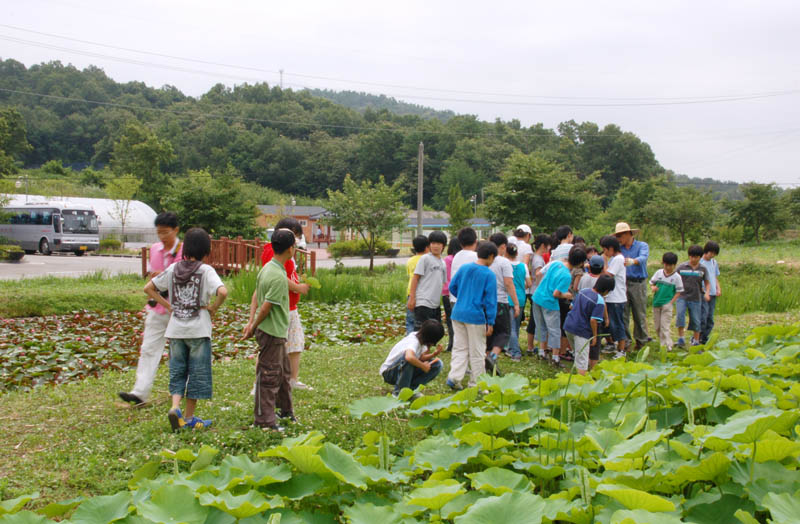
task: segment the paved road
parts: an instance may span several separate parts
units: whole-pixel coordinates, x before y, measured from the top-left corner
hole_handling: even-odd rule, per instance
[[[26,255],[19,263],[0,263],[0,280],[50,276],[59,277],[76,277],[101,271],[111,275],[133,273],[139,274],[141,270],[141,259],[116,257],[92,256],[77,257],[71,254],[54,254],[50,256],[36,255]],[[408,258],[403,256],[396,258],[375,258],[375,265],[381,265],[391,263],[404,266]],[[343,263],[349,267],[368,267],[369,259],[355,258],[344,258]],[[317,261],[317,268],[333,268],[335,262],[331,258]]]

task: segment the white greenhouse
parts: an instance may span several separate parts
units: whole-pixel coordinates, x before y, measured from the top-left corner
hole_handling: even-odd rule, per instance
[[[100,238],[114,237],[121,238],[122,232],[122,226],[120,222],[117,202],[111,199],[68,197],[47,197],[39,195],[6,194],[5,197],[10,199],[7,207],[29,203],[62,202],[83,206],[88,206],[94,210],[98,218]],[[151,243],[158,240],[155,230],[154,221],[157,214],[151,207],[140,201],[132,200],[128,209],[125,231],[126,242],[135,243]]]

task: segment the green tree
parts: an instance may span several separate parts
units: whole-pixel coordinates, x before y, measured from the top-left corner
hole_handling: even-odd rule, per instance
[[[456,235],[460,229],[469,225],[468,219],[473,215],[472,207],[469,202],[463,196],[459,185],[455,184],[450,188],[448,204],[445,209],[449,216],[449,230],[452,235]]]
[[[486,210],[493,222],[510,227],[520,223],[534,224],[539,230],[551,231],[564,223],[578,228],[599,210],[598,197],[591,192],[596,180],[596,174],[580,179],[575,173],[565,170],[563,166],[546,158],[540,153],[525,154],[515,153],[509,159],[499,181],[489,186]]]
[[[32,149],[26,138],[26,130],[24,121],[18,110],[11,108],[2,108],[0,111],[0,176],[17,173],[17,167],[16,160]]]
[[[800,187],[798,187],[786,192],[787,207],[792,218],[795,224],[800,225]]]
[[[664,226],[681,238],[682,248],[685,248],[686,238],[698,239],[713,226],[717,212],[717,208],[710,191],[701,191],[692,186],[676,187],[672,185],[658,187],[650,203],[645,207],[642,214],[650,219],[652,223]]]
[[[163,208],[175,212],[179,216],[182,228],[201,227],[215,237],[227,236],[232,237],[240,235],[246,238],[253,238],[257,233],[255,219],[257,212],[256,204],[252,199],[252,194],[248,187],[232,169],[228,168],[224,173],[212,173],[206,170],[190,172],[186,177],[176,178],[164,193]]]
[[[764,233],[779,233],[785,229],[788,221],[788,216],[785,206],[781,205],[780,190],[773,184],[748,183],[741,186],[744,199],[740,201],[729,201],[727,205],[730,211],[730,223],[735,226],[740,225],[759,243]]]
[[[406,218],[406,209],[402,202],[404,195],[402,189],[403,179],[398,179],[391,185],[387,185],[381,175],[375,184],[367,180],[357,183],[348,174],[345,178],[342,190],[328,191],[329,202],[327,207],[331,215],[326,221],[337,230],[344,231],[348,229],[357,231],[368,246],[370,261],[369,270],[372,272],[376,242],[381,235],[389,234],[393,229],[404,226]]]
[[[169,184],[169,177],[162,170],[162,166],[173,158],[173,147],[168,141],[159,139],[155,134],[143,125],[136,123],[129,123],[125,127],[122,135],[114,144],[111,156],[111,164],[113,171],[119,174],[130,174],[142,180],[138,197],[156,209],[162,209],[162,197]]]
[[[125,227],[130,218],[131,202],[142,184],[142,180],[129,174],[111,180],[106,184],[105,188],[109,198],[113,200],[113,206],[110,215],[119,221],[121,226],[121,240],[124,246],[126,240],[125,233]]]

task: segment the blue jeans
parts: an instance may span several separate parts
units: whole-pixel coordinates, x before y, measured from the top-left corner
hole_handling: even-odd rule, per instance
[[[521,349],[519,343],[519,335],[522,319],[522,314],[518,317],[513,317],[513,310],[510,310],[511,318],[511,333],[508,344],[508,349],[512,357],[521,357]]]
[[[688,330],[695,332],[700,332],[702,325],[702,301],[688,301],[683,298],[679,298],[676,302],[676,327],[682,328],[686,326],[686,313],[688,310],[689,316]]]
[[[191,399],[210,399],[212,395],[211,348],[210,338],[179,339],[171,339],[169,354],[169,391],[171,395],[181,395]]]
[[[701,329],[700,342],[704,344],[707,342],[714,325],[714,320],[716,300],[716,296],[711,296],[709,302],[701,301]]]
[[[616,342],[628,340],[625,328],[624,315],[625,303],[607,303],[606,303],[609,319],[609,332],[612,339]]]
[[[430,371],[426,372],[405,360],[405,355],[402,355],[398,358],[399,362],[393,365],[382,374],[385,382],[394,385],[394,392],[398,393],[404,388],[416,390],[418,386],[425,384],[433,380],[441,371],[443,367],[441,359],[431,363]]]
[[[406,314],[405,319],[406,335],[414,331],[415,316],[414,312],[407,308],[407,300],[404,306],[405,312]]]

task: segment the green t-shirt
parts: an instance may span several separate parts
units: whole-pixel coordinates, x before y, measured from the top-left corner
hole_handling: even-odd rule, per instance
[[[272,307],[268,315],[257,327],[273,337],[288,338],[289,314],[288,282],[285,268],[274,258],[259,270],[257,281],[257,300],[259,308],[266,302],[270,302]]]

